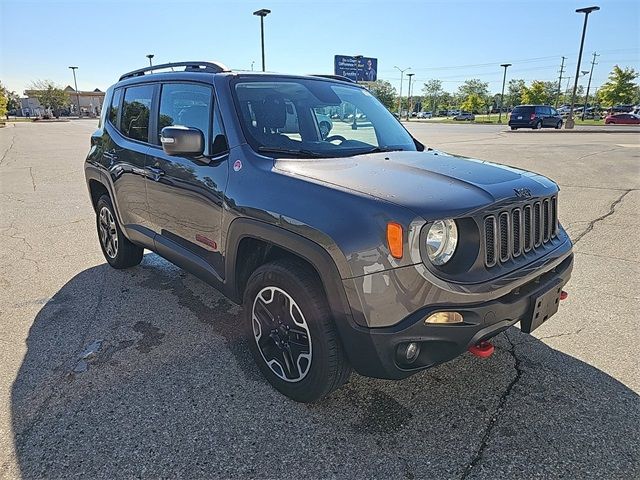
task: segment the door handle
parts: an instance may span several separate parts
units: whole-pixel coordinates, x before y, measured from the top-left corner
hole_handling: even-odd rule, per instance
[[[161,169],[157,167],[146,167],[147,175],[148,177],[153,179],[155,181],[159,181],[161,177],[165,175],[165,172]]]

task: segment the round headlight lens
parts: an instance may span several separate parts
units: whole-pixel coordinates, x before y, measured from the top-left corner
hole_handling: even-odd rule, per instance
[[[452,257],[456,249],[458,238],[458,233],[455,221],[448,219],[434,222],[430,227],[427,233],[426,242],[427,255],[430,261],[435,265],[442,265],[448,262]]]

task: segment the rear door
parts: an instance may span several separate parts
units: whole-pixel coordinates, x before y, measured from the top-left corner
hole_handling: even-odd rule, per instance
[[[147,154],[150,148],[149,128],[150,110],[155,88],[152,84],[117,88],[114,92],[106,125],[109,136],[109,144],[104,147],[103,159],[113,185],[116,208],[123,226],[127,230],[130,237],[134,235],[137,241],[146,245],[151,245],[151,238],[138,237],[134,232],[142,232],[149,227],[144,168]]]
[[[219,276],[223,278],[223,261],[218,248],[221,242],[222,207],[228,174],[228,150],[220,116],[214,101],[213,86],[208,84],[188,82],[171,82],[162,84],[156,111],[157,121],[154,143],[150,150],[146,167],[147,173],[147,194],[152,228],[160,237],[156,236],[159,252],[163,247],[176,248],[180,255],[194,255],[210,264]],[[198,158],[167,155],[160,146],[159,137],[163,127],[177,125],[201,129],[205,139],[205,154]]]

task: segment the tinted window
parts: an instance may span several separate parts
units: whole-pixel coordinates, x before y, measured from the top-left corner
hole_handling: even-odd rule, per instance
[[[551,115],[555,116],[559,115],[556,109],[552,108],[550,108]]]
[[[163,127],[178,125],[199,129],[204,134],[205,140],[205,145],[209,145],[210,135],[210,116],[212,97],[212,91],[210,87],[202,85],[183,83],[169,83],[162,86],[160,101],[158,128],[159,135]]]
[[[512,114],[528,114],[531,110],[532,112],[533,107],[526,107],[518,106],[513,109]]]
[[[122,95],[122,89],[116,89],[113,94],[112,100],[109,109],[108,117],[110,122],[114,125],[117,125],[117,120],[119,113],[120,106]]]
[[[131,87],[126,89],[123,103],[120,130],[124,135],[132,139],[147,142],[148,138],[149,123],[151,103],[153,94],[153,85],[145,85],[141,86]]]

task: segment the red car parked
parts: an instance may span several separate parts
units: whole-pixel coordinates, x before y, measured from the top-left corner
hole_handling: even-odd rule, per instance
[[[635,114],[627,113],[619,113],[621,114],[609,115],[605,118],[605,124],[640,124],[640,116]]]

